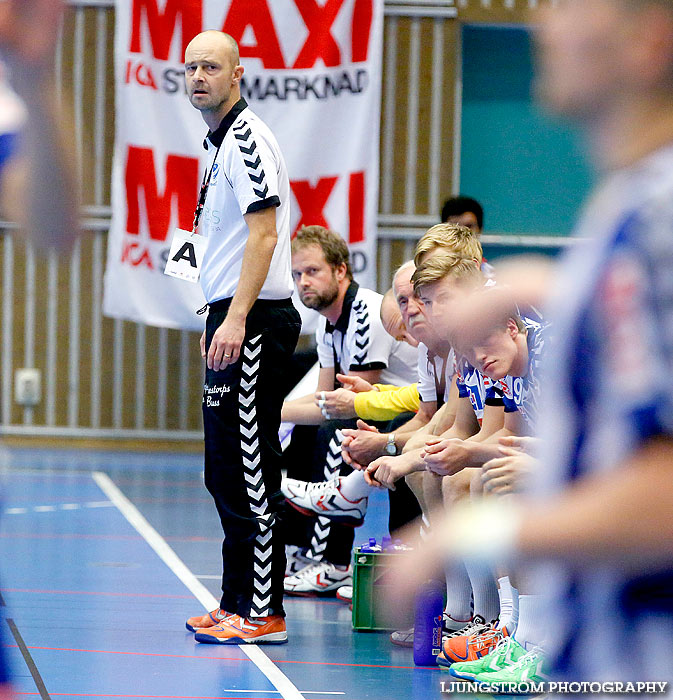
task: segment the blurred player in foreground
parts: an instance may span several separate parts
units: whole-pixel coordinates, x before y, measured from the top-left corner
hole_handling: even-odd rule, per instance
[[[582,126],[602,180],[575,230],[579,241],[562,262],[547,305],[548,318],[555,324],[556,341],[549,349],[538,433],[543,442],[534,493],[514,506],[499,499],[486,499],[479,507],[449,514],[441,531],[408,561],[405,576],[419,581],[433,560],[450,555],[489,561],[506,558],[536,561],[537,581],[549,598],[544,649],[553,672],[568,680],[673,681],[673,351],[673,1],[660,0],[567,0],[543,11],[538,36],[539,63],[538,92],[546,105]],[[520,678],[540,661],[533,655],[518,661]]]

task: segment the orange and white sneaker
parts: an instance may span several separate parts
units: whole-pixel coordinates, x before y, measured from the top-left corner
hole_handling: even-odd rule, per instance
[[[438,665],[443,666],[449,666],[453,663],[471,661],[475,661],[485,656],[495,649],[495,648],[504,635],[502,631],[497,629],[492,628],[477,634],[469,636],[448,637],[443,642],[443,647],[438,658]]]
[[[231,614],[219,608],[204,615],[191,617],[186,622],[186,628],[192,632],[196,632],[198,629],[209,628],[219,624],[227,617]]]
[[[231,615],[214,626],[196,631],[195,640],[202,643],[223,644],[280,644],[288,642],[285,619],[280,615],[274,615],[262,618],[248,618],[237,615]]]

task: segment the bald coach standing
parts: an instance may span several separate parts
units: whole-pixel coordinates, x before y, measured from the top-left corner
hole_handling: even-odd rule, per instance
[[[198,642],[231,644],[287,642],[287,634],[282,603],[285,557],[283,541],[275,535],[277,507],[282,503],[278,432],[282,399],[280,388],[298,338],[300,319],[290,300],[292,285],[290,261],[290,186],[283,157],[271,130],[249,109],[239,90],[243,71],[236,42],[227,34],[208,30],[194,37],[185,52],[185,80],[190,103],[200,111],[209,131],[203,145],[209,153],[195,219],[205,247],[199,277],[208,305],[207,327],[201,339],[201,352],[207,363],[203,400],[205,443],[205,484],[215,501],[224,531],[222,593],[219,609],[190,619],[186,623]]]

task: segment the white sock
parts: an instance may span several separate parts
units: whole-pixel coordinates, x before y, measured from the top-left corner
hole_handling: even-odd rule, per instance
[[[456,563],[447,564],[445,571],[447,595],[447,601],[445,609],[445,615],[449,617],[447,627],[458,629],[464,626],[471,618],[471,606],[472,590],[470,580],[464,565],[461,561]],[[457,623],[455,625],[451,624],[453,622]]]
[[[519,617],[514,639],[528,650],[543,643],[544,636],[543,624],[545,607],[543,595],[536,595],[523,594],[519,596]]]
[[[497,618],[499,610],[499,602],[498,591],[494,575],[490,567],[472,562],[466,562],[465,567],[471,583],[473,593],[474,609],[474,614],[482,616],[488,623]]]
[[[517,628],[519,613],[519,592],[512,586],[508,576],[505,576],[498,579],[498,591],[500,600],[499,629],[506,628],[509,636],[513,636]]]
[[[365,481],[364,472],[356,470],[345,477],[341,477],[340,489],[343,496],[350,501],[356,501],[364,497],[368,497],[371,491],[372,487]]]

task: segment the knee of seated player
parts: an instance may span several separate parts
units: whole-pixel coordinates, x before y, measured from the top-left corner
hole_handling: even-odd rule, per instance
[[[414,435],[409,439],[406,442],[402,447],[401,454],[404,454],[424,446],[425,443],[418,438]]]
[[[423,472],[414,472],[409,474],[404,477],[406,483],[412,492],[417,498],[422,497],[423,493]]]
[[[471,469],[465,471],[473,472],[472,477],[470,483],[470,496],[471,500],[476,500],[481,499],[484,495],[484,491],[483,484],[481,476],[481,468]]]
[[[442,477],[441,484],[442,495],[445,508],[449,508],[470,498],[470,487],[474,474],[474,469],[470,468],[466,468],[454,475]]]
[[[442,492],[442,477],[430,472],[422,472],[423,482],[423,495],[427,508],[427,518],[432,524],[435,519],[441,519],[444,511]]]
[[[407,485],[420,505],[423,516],[427,519],[429,515],[427,505],[425,501],[423,490],[423,472],[415,472],[405,476],[404,479]]]

